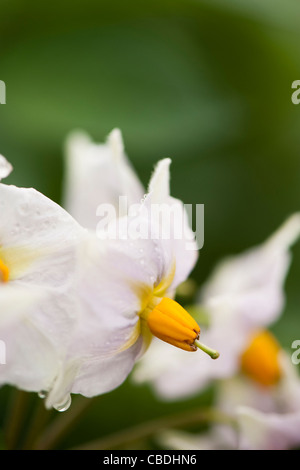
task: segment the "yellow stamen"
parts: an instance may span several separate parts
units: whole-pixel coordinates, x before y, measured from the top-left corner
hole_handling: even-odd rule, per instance
[[[5,263],[0,259],[0,281],[4,282],[8,282],[10,273],[9,269]]]
[[[172,299],[167,298],[163,298],[160,302],[148,315],[146,319],[151,333],[164,341],[187,351],[194,351],[197,349],[194,343],[199,336],[200,332],[200,328],[195,321],[182,306]]]
[[[266,331],[261,331],[254,336],[250,344],[241,357],[241,367],[243,372],[258,383],[264,386],[270,386],[276,384],[279,380],[281,376],[281,370],[279,360],[279,355],[280,347],[276,340],[270,332]]]

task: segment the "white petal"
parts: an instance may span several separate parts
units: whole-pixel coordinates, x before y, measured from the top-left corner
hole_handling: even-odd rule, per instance
[[[279,409],[285,412],[300,412],[300,404],[299,400],[300,392],[300,378],[298,368],[298,366],[293,364],[291,359],[291,355],[289,351],[280,350],[279,358],[282,374],[281,379],[276,388],[276,400]]]
[[[300,412],[287,414],[266,413],[262,413],[250,408],[242,407],[238,411],[238,418],[241,434],[240,448],[254,450],[290,450],[300,445]]]
[[[228,426],[213,426],[212,429],[207,432],[194,434],[183,431],[172,430],[161,433],[157,436],[157,440],[165,449],[184,450],[233,450],[237,448],[237,436],[235,431]]]
[[[71,389],[71,393],[79,393],[85,396],[90,397],[108,392],[121,385],[128,376],[132,369],[143,347],[141,336],[137,342],[127,349],[118,353],[115,350],[114,354],[109,355],[107,351],[111,350],[111,345],[104,347],[101,353],[98,349],[97,354],[92,354],[89,358],[85,358],[82,362]]]
[[[269,325],[277,319],[281,313],[284,305],[284,293],[283,288],[285,279],[290,263],[290,245],[296,241],[300,234],[300,214],[294,214],[278,229],[276,233],[260,246],[251,249],[242,254],[229,258],[218,265],[204,287],[201,294],[201,301],[206,305],[222,309],[222,305],[227,306],[236,313],[236,317],[242,317],[246,325],[253,328]]]
[[[66,370],[76,370],[75,376],[68,381],[61,381],[61,386],[54,386],[57,391],[53,394],[56,398],[51,398],[51,402],[57,401],[58,394],[61,400],[70,393],[81,393],[87,396],[91,396],[106,392],[121,384],[126,378],[143,349],[143,339],[139,333],[139,313],[145,306],[155,287],[169,278],[176,262],[175,280],[168,286],[171,291],[184,279],[191,268],[191,263],[178,247],[182,248],[173,237],[173,222],[171,222],[171,241],[154,237],[138,238],[133,240],[127,236],[128,224],[137,223],[142,230],[153,228],[151,219],[143,210],[146,205],[142,204],[137,206],[137,214],[111,221],[109,229],[118,228],[118,236],[103,239],[100,245],[94,240],[89,247],[89,252],[85,257],[87,266],[82,267],[83,276],[80,280],[78,286],[79,305],[81,309],[75,331],[72,335],[72,342],[68,350],[65,363]],[[151,187],[150,197],[155,197],[159,193],[167,196],[167,205],[173,202],[168,195],[168,163],[159,165]],[[113,144],[120,150],[118,140]],[[111,139],[119,139],[116,134]],[[155,225],[153,233],[159,228]],[[161,186],[164,190],[160,191]]]
[[[109,136],[105,144],[94,144],[88,135],[82,132],[76,132],[70,135],[66,143],[66,169],[65,192],[65,206],[70,213],[81,225],[95,231],[100,218],[96,214],[98,206],[104,204],[111,204],[117,216],[119,215],[119,196],[126,196],[128,205],[141,202],[144,192],[143,187],[131,166],[124,152],[121,133],[118,129],[114,129]]]
[[[171,159],[167,158],[166,159],[160,160],[156,166],[149,183],[148,190],[148,195],[151,199],[151,204],[160,204],[166,202],[170,194],[170,169]]]
[[[5,159],[5,157],[0,154],[0,181],[8,176],[12,172],[13,168],[11,164]]]
[[[0,383],[14,385],[24,390],[33,391],[50,390],[59,370],[59,364],[65,356],[77,316],[76,311],[78,303],[77,299],[68,292],[58,292],[52,289],[26,285],[16,282],[10,282],[4,285],[0,285],[0,340],[5,342],[6,354],[6,364],[1,367]]]
[[[140,238],[134,241],[120,238],[103,240],[100,251],[97,243],[91,241],[90,249],[95,251],[94,255],[89,254],[86,259],[92,259],[92,263],[84,269],[85,277],[81,279],[78,291],[82,307],[82,314],[79,318],[75,334],[72,339],[73,344],[68,353],[69,358],[75,359],[79,365],[79,372],[72,387],[72,392],[90,396],[111,390],[124,381],[143,349],[143,338],[136,334],[139,326],[139,313],[147,304],[156,286],[169,277],[173,267],[173,252],[167,249],[167,244],[159,239]],[[118,225],[122,227],[131,221],[137,220],[143,226],[149,227],[149,220],[139,213],[135,217],[119,219]]]
[[[87,247],[90,251],[86,253],[85,262],[82,266],[82,277],[78,280],[77,297],[80,310],[66,358],[66,363],[75,362],[78,372],[73,382],[69,386],[70,392],[81,393],[86,396],[92,396],[109,391],[122,383],[128,375],[141,352],[143,347],[143,339],[140,335],[138,314],[142,308],[143,304],[153,289],[155,281],[160,279],[160,265],[153,256],[154,249],[148,240],[130,244],[127,240],[108,240],[99,245],[96,240],[91,239],[91,244]]]
[[[80,227],[70,215],[59,206],[35,190],[14,187],[0,184],[0,206],[1,210],[0,227],[0,258],[10,269],[10,281],[18,280],[31,285],[46,285],[61,289],[71,282],[76,272],[81,245],[86,236],[86,231]]]
[[[29,311],[35,303],[40,301],[44,296],[44,290],[33,289],[29,286],[24,286],[13,283],[8,283],[6,284],[0,283],[0,329],[4,327],[6,324],[11,322],[23,315],[24,313]]]
[[[218,442],[214,435],[204,433],[203,435],[189,433],[184,431],[169,430],[161,433],[156,437],[156,441],[159,442],[160,446],[165,449],[180,450],[213,450],[218,449]]]
[[[233,416],[236,414],[237,409],[241,406],[245,406],[254,408],[262,412],[267,413],[276,412],[277,408],[276,397],[276,387],[262,387],[246,377],[238,374],[237,375],[222,381],[218,384],[218,388],[216,398],[216,404],[219,409]]]
[[[78,365],[75,360],[71,360],[67,363],[63,359],[58,365],[55,378],[49,388],[44,390],[46,391],[45,398],[46,398],[45,403],[47,409],[55,408],[59,411],[64,411],[68,409],[71,404],[71,396],[70,392],[75,379],[78,372]]]
[[[78,274],[81,249],[86,240],[86,231],[60,207],[35,190],[19,188],[0,184],[0,195],[1,216],[0,221],[0,258],[8,266],[10,273],[8,283],[0,283],[0,339],[5,342],[7,351],[7,362],[1,370],[1,383],[9,383],[26,390],[36,391],[49,388],[57,375],[59,361],[64,357],[76,316],[77,303],[73,290],[73,284]]]
[[[175,276],[172,287],[174,289],[189,276],[197,261],[198,257],[198,247],[195,239],[195,235],[190,228],[186,209],[182,202],[170,196],[170,159],[163,159],[158,163],[152,176],[149,185],[148,193],[145,199],[145,207],[148,211],[152,226],[155,226],[155,231],[162,242],[169,257],[173,259],[176,266]]]

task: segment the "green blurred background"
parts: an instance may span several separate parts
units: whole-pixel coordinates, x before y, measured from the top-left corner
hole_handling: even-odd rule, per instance
[[[299,29],[300,3],[296,0],[206,0],[98,1],[56,1],[49,2],[0,0],[0,77],[7,85],[7,105],[0,105],[0,152],[14,164],[14,172],[6,182],[22,186],[33,186],[57,202],[61,201],[63,182],[63,146],[66,135],[74,129],[83,128],[99,143],[116,126],[122,130],[127,153],[145,186],[156,161],[164,157],[172,157],[172,194],[190,204],[203,203],[205,207],[205,243],[192,276],[200,286],[217,261],[225,255],[236,253],[262,241],[277,228],[290,213],[300,209],[300,192],[300,108],[291,103],[292,82],[300,78]],[[68,447],[173,413],[191,409],[201,403],[210,403],[210,392],[185,402],[160,403],[148,387],[135,387],[128,381],[117,390],[94,400],[80,421],[57,446]],[[293,262],[286,284],[287,300],[284,315],[273,328],[285,347],[290,348],[292,341],[300,336],[299,305],[300,243],[293,250]],[[1,392],[1,421],[5,420],[13,391],[5,387]],[[154,447],[159,444],[147,439],[134,443],[136,447]],[[28,411],[36,406],[36,397],[29,395]],[[45,420],[53,419],[55,413],[49,413]],[[25,419],[23,432],[30,426]]]

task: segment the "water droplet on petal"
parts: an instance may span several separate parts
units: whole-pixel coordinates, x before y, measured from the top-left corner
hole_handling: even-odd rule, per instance
[[[71,397],[69,394],[66,400],[63,404],[61,404],[54,406],[55,409],[60,412],[64,412],[64,411],[68,410],[71,404]]]
[[[47,397],[48,392],[43,390],[38,393],[39,398],[43,399]]]

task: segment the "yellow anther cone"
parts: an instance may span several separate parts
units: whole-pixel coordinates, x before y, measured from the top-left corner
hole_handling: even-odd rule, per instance
[[[279,380],[281,376],[281,370],[279,360],[279,355],[280,347],[276,340],[270,332],[266,331],[261,331],[255,335],[251,341],[250,344],[243,354],[241,360],[242,371],[248,376],[258,383],[265,386],[270,386],[276,384]]]
[[[200,343],[198,341],[200,334],[200,328],[196,321],[191,316],[181,305],[172,299],[168,298],[163,298],[160,302],[147,316],[147,324],[152,334],[160,339],[181,349],[188,351],[196,351],[198,347],[215,359],[218,357],[218,352],[211,350]]]
[[[9,278],[9,269],[1,259],[0,260],[0,282],[8,282]]]

